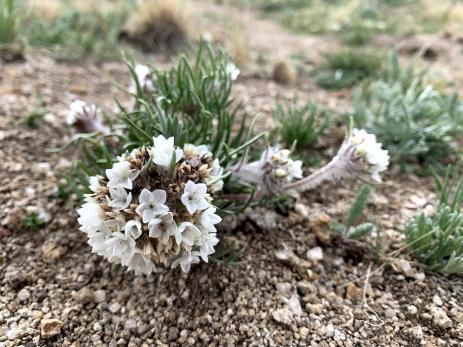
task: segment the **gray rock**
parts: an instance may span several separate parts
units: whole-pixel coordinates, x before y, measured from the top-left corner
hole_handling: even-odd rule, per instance
[[[443,328],[448,328],[452,327],[453,323],[451,319],[448,317],[446,313],[442,308],[432,305],[430,309],[430,311],[432,318],[433,322],[437,325]]]
[[[95,298],[94,295],[93,291],[87,287],[83,287],[73,295],[73,297],[76,302],[84,305],[88,303],[93,302]]]
[[[30,293],[27,289],[23,288],[18,292],[17,297],[19,300],[19,301],[23,302],[29,299],[31,295]]]
[[[274,320],[279,323],[286,325],[290,325],[292,322],[293,318],[293,314],[291,310],[289,308],[285,307],[285,308],[278,309],[273,311],[271,315]]]
[[[291,284],[288,282],[280,282],[275,285],[277,292],[281,295],[285,297],[289,297],[291,294]]]
[[[97,290],[92,294],[94,295],[94,299],[96,303],[101,303],[106,301],[106,294],[104,290]]]
[[[408,313],[412,315],[418,314],[417,313],[418,311],[417,307],[413,305],[409,305],[407,308]]]
[[[317,290],[316,286],[307,281],[301,281],[297,283],[297,288],[299,292],[303,295],[305,295],[315,293],[317,292]]]
[[[135,330],[137,328],[137,324],[136,320],[132,319],[129,319],[125,321],[124,328],[127,330]]]
[[[121,306],[119,303],[112,303],[108,308],[111,313],[116,313],[120,310]]]
[[[291,311],[291,312],[297,316],[301,316],[303,315],[303,311],[300,303],[299,296],[296,294],[298,293],[293,293],[293,294],[289,300],[287,302],[288,307]]]
[[[417,326],[410,328],[409,331],[410,334],[417,339],[422,339],[424,336],[423,330],[422,330],[421,326]]]
[[[330,323],[325,327],[325,336],[329,337],[333,337],[335,332],[334,326]]]
[[[168,337],[169,341],[174,341],[178,339],[179,333],[179,329],[176,327],[170,327],[168,333]]]
[[[443,302],[441,298],[436,294],[435,296],[434,294],[432,301],[433,299],[433,303],[437,306],[442,306],[443,304]]]
[[[396,315],[396,311],[393,309],[389,308],[384,311],[384,314],[387,319],[391,319],[395,317]]]

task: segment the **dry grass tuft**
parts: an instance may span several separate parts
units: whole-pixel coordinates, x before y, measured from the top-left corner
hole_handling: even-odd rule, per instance
[[[181,46],[187,43],[191,37],[192,21],[189,9],[183,0],[144,0],[138,7],[129,19],[127,24],[118,37],[122,40],[126,40],[140,46],[145,51],[174,51]]]
[[[296,79],[296,72],[293,66],[290,62],[286,60],[283,60],[276,63],[273,69],[273,78],[276,82],[280,84],[287,85],[294,83]]]
[[[58,0],[28,0],[26,7],[30,13],[42,19],[47,22],[53,22],[57,20],[62,14],[65,9],[63,3]]]

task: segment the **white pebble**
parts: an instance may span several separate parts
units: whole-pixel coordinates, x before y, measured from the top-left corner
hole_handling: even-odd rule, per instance
[[[441,298],[437,295],[437,294],[433,296],[433,303],[438,306],[442,306],[443,304],[443,302]]]
[[[321,247],[316,247],[307,251],[306,255],[309,260],[318,261],[323,259],[323,251]]]
[[[335,332],[334,326],[330,323],[325,327],[325,335],[328,337],[333,337]]]
[[[115,313],[117,313],[120,309],[121,308],[120,304],[116,303],[114,303],[109,306],[109,308],[110,312]]]
[[[418,312],[418,311],[417,307],[413,305],[409,305],[407,308],[408,313],[414,315]]]
[[[94,298],[95,302],[100,303],[106,301],[106,294],[104,290],[96,290],[94,293]]]
[[[29,299],[31,294],[30,293],[27,289],[23,288],[18,292],[17,297],[21,302],[25,301]]]

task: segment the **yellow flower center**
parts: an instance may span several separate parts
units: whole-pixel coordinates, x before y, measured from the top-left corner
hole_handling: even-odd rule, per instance
[[[275,170],[275,176],[280,178],[286,176],[286,174],[285,170],[281,169],[283,168],[279,168]]]
[[[366,153],[367,152],[366,149],[365,145],[361,144],[357,146],[357,152],[360,156],[364,156]]]

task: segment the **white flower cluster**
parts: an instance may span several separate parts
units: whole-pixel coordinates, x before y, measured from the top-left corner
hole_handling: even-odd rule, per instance
[[[72,125],[76,127],[78,131],[84,133],[99,132],[105,135],[109,134],[109,128],[104,125],[102,118],[101,110],[97,106],[93,104],[89,105],[83,101],[79,100],[76,100],[71,103],[69,111],[66,118],[66,122],[68,125]]]
[[[378,173],[385,171],[388,167],[390,158],[387,150],[382,149],[382,144],[377,142],[375,134],[368,134],[365,130],[353,129],[352,133],[347,142],[346,146],[354,146],[357,155],[364,166],[364,170],[369,172],[373,180],[377,182],[381,182],[381,178]]]
[[[239,166],[234,171],[234,175],[248,182],[256,184],[262,189],[274,194],[278,194],[282,186],[296,179],[301,179],[303,174],[302,169],[302,161],[298,160],[292,160],[290,157],[290,151],[285,149],[280,149],[278,145],[274,147],[269,147],[261,156],[260,160]]]
[[[154,146],[137,149],[119,159],[111,169],[106,170],[106,177],[91,177],[90,188],[93,193],[88,195],[84,204],[78,211],[79,216],[80,230],[86,233],[93,252],[105,257],[111,262],[121,264],[137,274],[149,274],[156,270],[156,263],[173,268],[179,266],[185,272],[189,271],[191,264],[208,260],[208,256],[214,253],[214,247],[218,242],[216,226],[221,220],[212,204],[212,193],[223,185],[220,178],[222,170],[217,160],[213,160],[212,155],[205,146],[185,145],[183,149],[174,146],[174,138],[166,139],[161,135],[154,139]]]
[[[150,69],[147,65],[137,64],[136,63],[134,70],[137,79],[141,89],[145,92],[153,92],[155,88]],[[133,94],[137,94],[137,86],[135,81],[132,81],[129,87],[129,92]]]
[[[380,173],[386,170],[389,164],[389,158],[388,151],[383,149],[381,143],[377,142],[375,135],[367,133],[365,130],[353,129],[352,133],[344,142],[337,154],[329,163],[315,172],[311,175],[300,180],[288,184],[283,188],[286,190],[294,189],[300,191],[311,189],[315,187],[324,181],[331,181],[347,177],[356,177],[367,180],[372,180],[377,182],[381,182]]]

